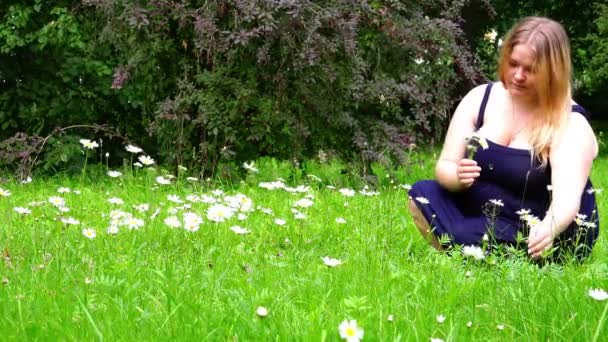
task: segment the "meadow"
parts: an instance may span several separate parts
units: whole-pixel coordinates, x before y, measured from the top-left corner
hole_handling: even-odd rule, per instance
[[[58,177],[0,184],[0,252],[0,329],[2,340],[132,341],[137,340],[277,340],[338,341],[345,332],[344,320],[356,320],[350,331],[366,340],[395,341],[463,340],[604,341],[608,338],[608,301],[600,297],[608,288],[608,237],[604,227],[591,257],[581,264],[575,263],[537,265],[524,256],[489,255],[478,260],[457,249],[449,253],[434,251],[420,236],[406,211],[409,184],[432,175],[433,155],[412,156],[410,167],[397,170],[376,169],[378,184],[368,185],[343,177],[339,162],[311,163],[300,169],[268,158],[246,166],[246,176],[239,182],[194,178],[183,168],[173,175],[155,165],[98,172],[84,170],[82,177]],[[595,162],[592,177],[596,189],[607,188],[608,157],[603,156]],[[601,222],[608,212],[606,194],[597,192]]]

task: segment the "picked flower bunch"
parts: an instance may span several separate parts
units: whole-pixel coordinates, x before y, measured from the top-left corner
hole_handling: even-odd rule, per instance
[[[479,147],[480,147],[484,150],[488,148],[488,144],[486,139],[478,134],[477,132],[474,132],[469,136],[464,139],[467,141],[466,151],[467,149],[467,158],[469,159],[473,159],[473,158]]]

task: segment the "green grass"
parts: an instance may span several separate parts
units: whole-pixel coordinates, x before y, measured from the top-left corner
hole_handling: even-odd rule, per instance
[[[604,229],[591,257],[583,264],[548,265],[540,267],[522,258],[494,258],[494,262],[468,260],[457,252],[450,256],[432,250],[418,234],[405,209],[407,192],[398,185],[433,176],[430,162],[416,162],[407,171],[387,172],[379,178],[380,195],[345,197],[337,189],[350,182],[336,178],[341,169],[334,164],[324,171],[322,164],[314,166],[322,180],[338,185],[334,190],[302,173],[291,186],[310,184],[313,206],[301,210],[308,218],[296,221],[290,208],[307,194],[259,188],[259,181],[274,181],[267,175],[293,175],[286,165],[260,166],[260,174],[248,176],[242,184],[218,186],[218,182],[173,181],[171,185],[156,185],[153,173],[115,178],[101,177],[83,180],[57,177],[25,184],[8,183],[1,186],[13,195],[0,198],[0,248],[4,256],[0,263],[0,328],[3,340],[236,340],[339,340],[338,325],[345,319],[355,319],[365,331],[364,340],[493,340],[558,340],[603,341],[608,337],[607,303],[594,300],[586,294],[590,288],[608,289],[608,247]],[[230,195],[242,193],[252,200],[255,208],[272,208],[272,215],[257,209],[241,222],[234,217],[223,223],[213,223],[204,216],[210,204],[194,203],[186,211],[196,212],[205,219],[198,232],[168,228],[163,221],[171,209],[180,206],[167,200],[167,195],[206,195],[221,187]],[[116,235],[107,234],[110,210],[119,209],[145,220],[145,225],[137,231],[122,227]],[[63,196],[70,211],[63,214],[80,220],[80,225],[64,225],[58,218],[58,210],[47,201],[52,196]],[[599,175],[608,168],[608,159],[603,157],[595,162],[592,178],[597,188],[607,188],[607,179]],[[321,262],[324,255],[342,260],[344,264],[330,269]],[[605,194],[597,195],[602,221],[608,209]],[[237,224],[252,231],[246,235],[237,235],[228,228]],[[81,229],[90,227],[98,233],[95,239],[87,239]],[[259,305],[269,309],[268,317],[260,318],[254,313]],[[30,207],[31,215],[19,215],[13,207]],[[137,212],[132,205],[149,203],[148,212]],[[123,206],[107,203],[110,196],[123,199]],[[58,187],[70,187],[71,193],[57,194]],[[287,220],[283,227],[274,223],[275,217]],[[447,317],[443,324],[437,321],[438,314]],[[337,224],[337,217],[345,218],[347,224]],[[393,323],[386,320],[389,313],[395,317]],[[153,219],[149,218],[159,208],[159,214]],[[34,201],[42,202],[36,206],[27,206]]]

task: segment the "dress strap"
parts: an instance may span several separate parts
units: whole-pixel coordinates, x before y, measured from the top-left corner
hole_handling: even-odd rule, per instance
[[[581,114],[588,120],[590,120],[590,115],[581,105],[575,104],[571,106],[573,107],[572,108],[571,111],[574,112],[580,113]]]
[[[476,130],[477,130],[482,126],[486,107],[489,97],[493,83],[488,83],[486,87],[483,99],[480,108],[477,119],[476,126]]]

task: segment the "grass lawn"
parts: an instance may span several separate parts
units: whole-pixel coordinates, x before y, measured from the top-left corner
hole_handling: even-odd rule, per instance
[[[0,198],[0,251],[4,254],[0,263],[0,328],[3,340],[106,340],[110,341],[159,340],[290,340],[339,341],[339,326],[345,319],[355,320],[367,340],[459,340],[604,341],[608,339],[608,302],[589,297],[589,289],[608,289],[608,246],[605,226],[592,255],[584,264],[536,266],[523,257],[490,257],[477,261],[456,251],[451,256],[432,250],[419,235],[405,209],[408,191],[401,186],[432,175],[432,162],[414,163],[408,171],[380,174],[379,187],[366,189],[342,179],[335,165],[317,165],[313,176],[295,171],[276,163],[258,163],[259,173],[251,173],[243,182],[234,184],[186,179],[187,171],[175,179],[155,179],[164,173],[157,168],[142,169],[113,178],[105,175],[76,178],[34,179],[30,184],[1,183],[5,196]],[[608,158],[603,156],[595,162],[592,178],[596,188],[608,188]],[[598,195],[600,218],[604,222],[608,208],[605,192]],[[286,182],[273,182],[281,176]]]

